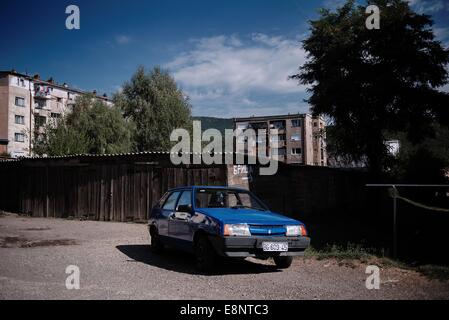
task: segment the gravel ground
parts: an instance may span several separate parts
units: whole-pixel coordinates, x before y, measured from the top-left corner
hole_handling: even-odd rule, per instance
[[[195,272],[193,256],[171,250],[160,256],[151,253],[148,245],[149,241],[146,226],[135,224],[31,218],[20,217],[15,215],[5,215],[0,218],[0,299],[227,299],[449,299],[449,281],[431,280],[413,271],[389,267],[381,268],[381,284],[379,290],[369,290],[365,288],[366,265],[358,263],[348,265],[332,260],[296,259],[290,269],[281,271],[276,269],[271,261],[248,260],[222,263],[214,275],[200,275]],[[65,270],[68,265],[77,265],[80,269],[81,286],[79,290],[67,290],[65,286],[66,277]]]

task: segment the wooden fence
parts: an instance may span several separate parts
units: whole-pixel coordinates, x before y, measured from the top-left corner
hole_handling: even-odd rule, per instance
[[[77,218],[105,221],[145,221],[151,208],[169,188],[188,185],[227,185],[227,166],[221,165],[204,167],[196,166],[175,166],[171,163],[168,155],[160,154],[144,155],[143,154],[120,156],[84,156],[68,158],[27,159],[0,163],[0,209],[7,211],[28,214],[34,217]]]
[[[291,216],[300,219],[313,219],[317,220],[329,215],[335,215],[335,213],[344,211],[346,215],[352,212],[360,212],[360,209],[365,207],[367,196],[367,190],[365,186],[367,182],[367,175],[362,171],[313,166],[301,166],[280,164],[276,176],[259,176],[253,173],[258,169],[251,170],[254,176],[249,185],[250,190],[266,201],[273,210],[286,213]]]
[[[147,153],[142,154],[107,156],[86,156],[25,159],[10,161],[0,161],[0,210],[32,215],[33,217],[76,218],[104,221],[145,221],[151,208],[169,188],[188,185],[239,185],[251,190],[268,204],[271,209],[299,219],[314,218],[351,207],[356,207],[363,201],[365,192],[363,174],[322,167],[279,165],[279,172],[273,176],[259,176],[257,166],[238,166],[218,165],[205,165],[175,166],[171,162],[168,154]]]

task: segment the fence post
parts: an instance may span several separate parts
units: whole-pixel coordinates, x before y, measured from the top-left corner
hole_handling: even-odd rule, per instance
[[[397,259],[397,196],[396,192],[394,192],[393,195],[393,258],[396,259]],[[396,191],[396,189],[394,185],[393,187],[394,191]]]

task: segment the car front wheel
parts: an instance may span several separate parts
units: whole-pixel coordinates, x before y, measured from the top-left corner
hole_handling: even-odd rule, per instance
[[[195,249],[196,263],[198,270],[202,272],[209,272],[213,269],[215,262],[216,255],[214,250],[212,246],[208,240],[205,236],[200,236],[195,245]]]
[[[279,269],[286,269],[290,267],[292,263],[293,259],[293,257],[289,256],[280,256],[278,257],[274,257],[274,261],[276,265]]]

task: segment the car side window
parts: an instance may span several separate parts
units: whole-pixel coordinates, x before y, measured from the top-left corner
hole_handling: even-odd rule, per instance
[[[184,191],[180,197],[178,202],[177,207],[181,206],[182,205],[188,205],[192,207],[192,199],[191,201],[192,196],[192,192],[190,191]]]
[[[181,192],[173,192],[168,198],[163,207],[161,208],[164,210],[174,210],[175,208],[176,202],[180,193]]]

